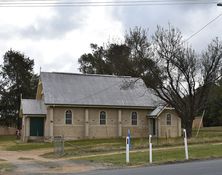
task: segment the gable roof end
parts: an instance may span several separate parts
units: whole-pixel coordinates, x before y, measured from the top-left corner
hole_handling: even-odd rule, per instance
[[[46,115],[47,113],[46,107],[43,102],[42,100],[25,99],[22,99],[21,104],[22,105],[21,108],[22,106],[23,115]]]

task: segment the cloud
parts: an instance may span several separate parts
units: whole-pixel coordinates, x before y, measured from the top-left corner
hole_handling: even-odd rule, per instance
[[[140,26],[144,28],[149,28],[149,34],[152,35],[156,30],[157,25],[164,26],[162,27],[167,27],[169,22],[175,27],[180,29],[185,39],[192,35],[192,34],[196,32],[214,18],[220,13],[222,9],[218,8],[215,3],[215,5],[194,5],[172,6],[149,6],[127,7],[120,7],[116,8],[113,12],[113,16],[122,22],[126,30],[135,26]],[[220,36],[221,24],[222,26],[221,19],[213,23],[194,37],[189,42],[198,50],[205,48],[209,41],[216,37],[216,36]]]
[[[218,8],[213,6],[201,6],[162,6],[128,7],[83,7],[63,8],[59,7],[49,8],[1,8],[0,15],[0,54],[1,58],[5,52],[11,48],[22,52],[31,58],[35,60],[35,72],[39,72],[41,66],[43,71],[55,71],[78,72],[78,59],[81,55],[90,51],[89,43],[96,43],[100,45],[109,41],[122,40],[125,31],[131,27],[138,26],[149,28],[152,35],[158,25],[167,26],[169,22],[180,29],[186,38],[198,30],[217,15],[222,12],[222,8]],[[201,50],[207,46],[211,39],[221,35],[222,18],[210,25],[200,33],[194,37],[189,41],[196,50]],[[0,58],[0,64],[3,62]]]
[[[81,8],[66,8],[66,9],[60,7],[58,7],[54,9],[54,15],[49,18],[45,18],[43,17],[39,18],[32,23],[32,24],[25,28],[20,30],[19,34],[20,33],[21,37],[37,39],[48,38],[50,39],[61,38],[68,32],[81,27],[86,17],[85,9]]]
[[[37,40],[41,39],[50,38],[48,39],[57,38],[61,38],[68,32],[74,29],[81,27],[87,17],[87,13],[88,8],[74,7],[76,8],[68,8],[58,7],[53,7],[33,8],[25,7],[15,7],[1,8],[0,15],[1,24],[0,25],[0,32],[0,38],[14,38],[16,37],[32,39],[37,39]]]
[[[35,59],[35,72],[39,72],[40,67],[45,71],[65,71],[78,72],[78,59],[81,55],[90,51],[89,43],[96,43],[101,44],[106,43],[109,39],[114,37],[118,38],[122,36],[122,23],[112,17],[111,8],[107,9],[103,6],[98,8],[84,8],[84,13],[82,16],[79,11],[78,13],[76,8],[64,9],[63,8],[53,11],[53,9],[49,9],[50,16],[46,15],[46,19],[41,15],[37,14],[29,24],[24,27],[21,25],[16,26],[16,22],[9,33],[9,37],[5,37],[0,43],[0,55],[3,55],[5,51],[11,48],[23,52],[32,59]],[[48,29],[44,29],[44,25],[46,27],[48,22]],[[12,26],[11,22],[8,26]],[[0,30],[1,32],[1,25]]]

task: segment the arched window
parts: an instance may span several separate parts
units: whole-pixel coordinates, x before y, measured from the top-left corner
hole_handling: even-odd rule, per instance
[[[137,112],[132,112],[131,116],[132,114],[131,119],[131,124],[133,125],[137,125]]]
[[[65,113],[65,124],[72,124],[72,111],[71,110],[67,110]]]
[[[171,114],[167,114],[166,121],[167,125],[171,125]]]
[[[100,114],[100,125],[106,125],[106,112],[105,111],[101,111]]]

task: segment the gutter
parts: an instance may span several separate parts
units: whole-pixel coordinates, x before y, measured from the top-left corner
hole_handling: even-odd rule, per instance
[[[45,105],[55,107],[85,107],[100,108],[109,108],[124,109],[122,108],[126,109],[130,109],[128,108],[133,109],[155,109],[155,107],[153,106],[143,106],[145,107],[141,106],[123,106],[107,105],[91,105],[75,104],[57,104],[45,103]]]

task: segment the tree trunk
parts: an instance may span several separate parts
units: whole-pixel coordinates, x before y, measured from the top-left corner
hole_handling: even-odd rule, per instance
[[[192,137],[192,125],[193,121],[187,121],[185,127],[187,133],[187,137],[190,138]]]

